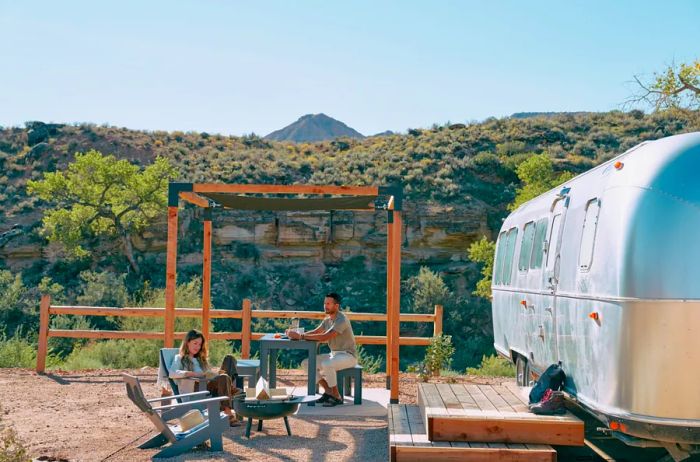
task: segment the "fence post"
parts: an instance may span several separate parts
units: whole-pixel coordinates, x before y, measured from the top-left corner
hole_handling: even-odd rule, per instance
[[[443,305],[435,305],[434,322],[434,331],[433,335],[438,336],[442,334],[443,330]]]
[[[242,333],[241,338],[242,342],[241,349],[241,357],[244,359],[249,359],[250,355],[251,329],[252,310],[251,309],[251,300],[247,298],[243,300],[242,309]]]
[[[49,311],[51,300],[50,295],[46,294],[41,296],[40,309],[40,325],[38,342],[37,361],[36,371],[39,373],[43,373],[45,371],[45,367],[47,351],[48,334],[49,326]]]

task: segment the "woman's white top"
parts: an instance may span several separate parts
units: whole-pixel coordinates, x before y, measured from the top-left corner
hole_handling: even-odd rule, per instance
[[[174,356],[172,363],[169,368],[170,373],[169,377],[175,380],[178,386],[180,394],[195,392],[195,387],[196,379],[190,378],[186,378],[186,372],[193,372],[201,374],[204,372],[197,358],[191,358],[192,364],[192,369],[191,371],[184,368],[181,355],[179,354]]]

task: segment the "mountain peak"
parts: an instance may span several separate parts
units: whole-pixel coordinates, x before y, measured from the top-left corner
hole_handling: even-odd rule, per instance
[[[278,141],[287,141],[302,142],[330,140],[341,137],[346,137],[360,139],[364,138],[364,136],[344,123],[322,113],[317,114],[307,114],[302,116],[295,122],[282,129],[273,132],[264,137],[267,139]]]

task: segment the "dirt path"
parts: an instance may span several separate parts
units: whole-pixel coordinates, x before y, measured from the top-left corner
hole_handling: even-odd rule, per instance
[[[3,421],[13,426],[33,458],[50,457],[74,461],[128,461],[149,460],[156,451],[138,450],[136,446],[146,440],[152,429],[151,424],[126,397],[120,370],[82,371],[39,375],[32,371],[21,369],[0,369],[0,405]],[[260,434],[253,434],[250,440],[243,438],[244,427],[232,428],[225,433],[223,453],[192,452],[176,460],[277,461],[315,461],[388,460],[386,418],[347,418],[325,419],[306,417],[291,417],[294,438],[287,438],[282,421],[270,421]],[[158,396],[158,389],[155,383],[156,369],[149,368],[140,370],[124,371],[140,377],[146,396]],[[406,403],[416,402],[417,378],[411,374],[402,374],[400,401]],[[307,377],[300,371],[278,371],[278,386],[304,385]],[[379,374],[365,376],[363,385],[367,388],[378,388],[385,385],[385,376]],[[493,379],[468,377],[460,378],[459,382],[482,383],[503,382],[502,378]]]

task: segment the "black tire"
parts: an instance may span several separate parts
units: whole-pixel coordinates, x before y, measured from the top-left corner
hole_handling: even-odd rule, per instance
[[[529,386],[530,378],[530,373],[529,364],[527,360],[519,354],[516,359],[516,384],[519,386]]]

